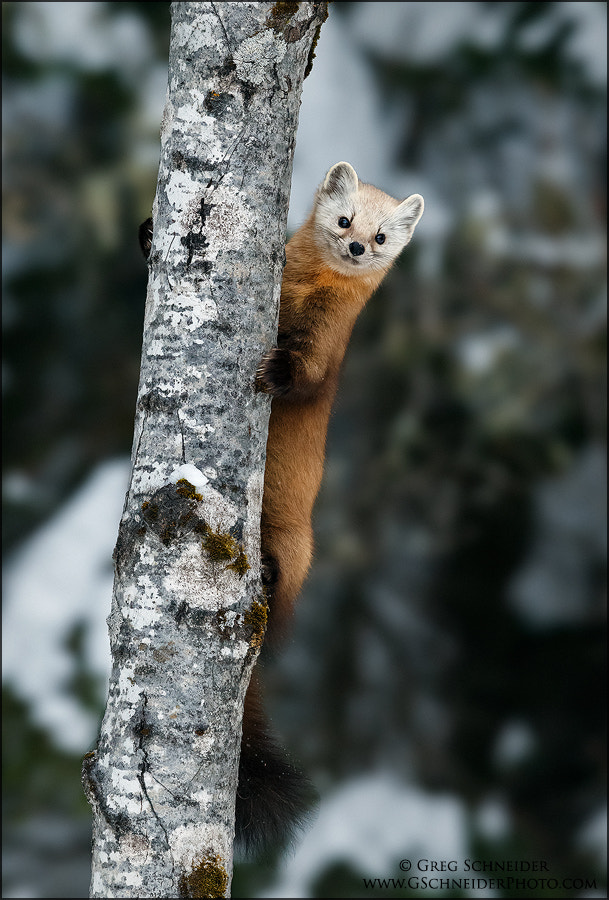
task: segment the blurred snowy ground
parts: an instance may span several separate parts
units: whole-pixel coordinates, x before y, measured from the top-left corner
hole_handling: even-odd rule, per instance
[[[34,722],[49,732],[58,747],[80,755],[95,743],[99,726],[97,719],[79,703],[68,687],[74,676],[75,661],[66,644],[76,622],[84,626],[86,654],[91,673],[99,684],[100,702],[105,702],[110,666],[110,653],[106,618],[110,611],[113,576],[112,555],[129,476],[129,460],[110,460],[98,468],[58,514],[30,537],[5,566],[3,575],[4,617],[2,640],[2,677],[29,706]]]
[[[106,617],[109,613],[112,584],[111,558],[130,470],[128,460],[120,459],[102,464],[53,519],[26,541],[4,570],[3,680],[29,705],[33,719],[47,731],[59,748],[82,755],[95,744],[100,723],[66,688],[75,674],[73,655],[68,652],[67,639],[75,623],[83,623],[90,671],[99,686],[99,700],[104,701],[110,664]],[[369,777],[349,780],[323,798],[317,818],[293,856],[285,855],[275,886],[260,896],[307,897],[316,879],[330,862],[344,863],[367,877],[401,877],[395,862],[403,857],[464,860],[471,852],[466,842],[469,812],[456,796],[431,794],[395,780],[388,772],[372,771]],[[591,543],[602,545],[606,542],[606,478],[602,450],[595,448],[585,452],[566,475],[541,487],[538,494],[538,539],[529,558],[514,580],[514,600],[534,623],[560,623],[582,614],[576,588],[581,577],[578,547]],[[501,801],[492,797],[476,811],[478,833],[498,840],[510,830],[511,824]],[[606,862],[606,811],[601,810],[581,831],[581,846]],[[55,835],[63,846],[80,837],[67,822],[50,823],[31,821],[22,837],[33,842]],[[522,734],[508,734],[497,752],[512,758],[522,745]],[[5,892],[4,897],[38,896],[30,883],[25,893]],[[9,853],[10,868],[18,868],[15,856]]]

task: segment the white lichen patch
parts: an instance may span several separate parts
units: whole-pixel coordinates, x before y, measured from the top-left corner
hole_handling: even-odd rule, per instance
[[[224,618],[224,622],[227,629],[232,629],[236,626],[237,621],[240,617],[239,613],[235,610],[226,610]],[[234,635],[230,636],[234,638]]]
[[[165,186],[165,191],[168,202],[172,207],[178,211],[182,210],[187,202],[189,197],[195,199],[198,191],[200,191],[200,184],[186,173],[176,169],[171,172],[168,180]]]
[[[153,493],[166,483],[167,464],[164,462],[152,462],[148,471],[141,468],[135,468],[133,476],[131,489],[133,493],[138,494],[149,495]]]
[[[115,790],[108,793],[107,802],[112,809],[124,811],[131,814],[137,814],[141,813],[142,803],[141,787],[137,778],[131,770],[123,770],[113,767],[110,772],[112,786]]]
[[[212,116],[201,114],[200,110],[203,104],[204,96],[200,91],[194,91],[191,95],[191,102],[175,108],[174,127],[179,127],[183,125],[194,125],[198,128],[213,127],[216,125],[216,121]]]
[[[211,801],[212,797],[210,793],[206,790],[203,790],[192,793],[192,799],[198,803],[200,807],[202,812],[208,807]]]
[[[286,52],[286,43],[269,28],[245,39],[237,49],[233,55],[237,76],[243,80],[258,86],[265,82],[269,71],[275,65],[281,62]]]
[[[139,562],[144,568],[155,565],[156,557],[150,546],[143,542],[139,547]],[[146,638],[142,638],[139,640],[149,640]]]
[[[208,220],[209,227],[223,237],[223,249],[231,251],[242,246],[244,241],[249,240],[256,223],[256,214],[250,207],[245,196],[240,196],[235,187],[231,185],[231,179],[227,178],[218,191],[218,201],[211,210]],[[226,236],[230,236],[230,244],[228,240]]]
[[[232,845],[231,836],[223,829],[217,825],[203,823],[194,825],[180,825],[168,834],[172,855],[178,864],[187,871],[191,869],[193,862],[200,859],[206,848],[213,848],[215,852],[218,852],[223,860],[231,861],[232,855]]]
[[[203,298],[190,282],[182,282],[171,295],[171,305],[164,310],[163,319],[168,325],[170,329],[177,332],[184,331],[194,332],[207,322],[218,319],[218,311],[216,303],[212,298]]]
[[[144,834],[132,833],[120,838],[120,844],[122,850],[123,848],[135,862],[139,864],[145,862],[150,849],[150,839]]]
[[[143,885],[143,879],[141,875],[137,872],[130,870],[126,871],[124,870],[119,873],[119,878],[122,879],[126,886],[135,887],[139,887]]]
[[[234,574],[223,569],[222,564],[216,564],[216,568],[210,576],[210,570],[213,564],[206,560],[200,542],[184,545],[170,572],[163,578],[162,587],[169,597],[174,597],[177,603],[186,601],[191,608],[203,609],[215,612],[226,606],[226,596],[233,586]]]
[[[207,440],[209,434],[213,434],[215,430],[211,425],[201,423],[199,419],[193,416],[187,416],[184,412],[180,411],[178,413],[183,427],[196,434],[198,440],[203,442]]]
[[[153,339],[150,343],[146,349],[146,355],[149,357],[161,357],[166,356],[167,352],[167,346],[166,342],[158,339]]]
[[[135,676],[135,671],[133,667],[125,665],[119,672],[118,683],[118,690],[122,697],[124,703],[134,705],[138,703],[142,689],[139,685]]]
[[[185,367],[186,376],[189,381],[194,378],[199,381],[203,381],[208,378],[210,373],[208,368],[206,366],[198,367],[193,365],[187,364]]]
[[[100,897],[111,898],[113,895],[106,886],[102,873],[98,869],[94,869],[91,885],[91,896],[96,897]]]
[[[248,515],[244,523],[243,537],[245,545],[248,549],[249,562],[253,570],[258,570],[260,563],[260,517],[255,515]],[[248,479],[246,490],[247,502],[246,510],[260,510],[262,506],[262,501],[264,486],[264,470],[253,472]]]
[[[221,650],[221,656],[226,658],[243,659],[246,655],[250,645],[244,641],[239,641],[229,646],[224,645]]]
[[[225,532],[237,521],[238,515],[238,509],[232,502],[226,499],[223,495],[208,484],[202,490],[204,508],[206,521],[215,529],[219,528]],[[210,470],[206,469],[206,473]]]
[[[225,40],[217,16],[201,13],[197,15],[197,27],[193,28],[192,23],[188,21],[176,22],[172,31],[172,42],[179,47],[188,47],[191,54],[211,46],[215,47],[219,39]]]
[[[129,584],[124,593],[125,602],[120,609],[124,618],[130,621],[132,627],[136,630],[144,630],[149,628],[160,620],[162,616],[160,609],[161,599],[158,590],[149,575],[140,575],[137,579],[137,585]]]

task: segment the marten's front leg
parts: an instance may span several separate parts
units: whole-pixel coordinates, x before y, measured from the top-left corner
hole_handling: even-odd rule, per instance
[[[313,541],[310,523],[304,523],[294,529],[274,528],[268,524],[263,510],[261,539],[262,547],[262,579],[269,608],[269,615],[265,643],[273,648],[283,641],[287,633],[292,617],[295,602],[300,591],[311,562]]]
[[[297,402],[311,399],[317,395],[323,386],[326,370],[326,365],[301,351],[283,346],[278,346],[268,351],[262,359],[256,373],[256,390]]]

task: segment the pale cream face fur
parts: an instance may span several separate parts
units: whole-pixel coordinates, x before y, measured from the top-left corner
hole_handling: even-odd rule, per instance
[[[354,168],[348,162],[339,162],[330,169],[316,195],[314,215],[316,239],[325,264],[334,270],[346,275],[359,276],[388,269],[411,238],[415,227],[423,212],[424,200],[418,193],[400,202],[373,186],[360,182]],[[384,243],[378,243],[377,235],[384,235]],[[345,219],[349,224],[345,228]]]

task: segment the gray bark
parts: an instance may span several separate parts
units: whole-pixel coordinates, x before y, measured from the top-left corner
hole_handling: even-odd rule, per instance
[[[234,811],[243,699],[263,635],[265,610],[260,580],[260,518],[269,399],[253,390],[259,357],[275,340],[293,152],[302,83],[327,4],[173,2],[168,87],[161,137],[161,159],[153,215],[154,223],[130,482],[115,551],[115,580],[109,626],[113,665],[106,711],[97,748],[83,763],[83,782],[94,812],[91,897],[230,897]]]

